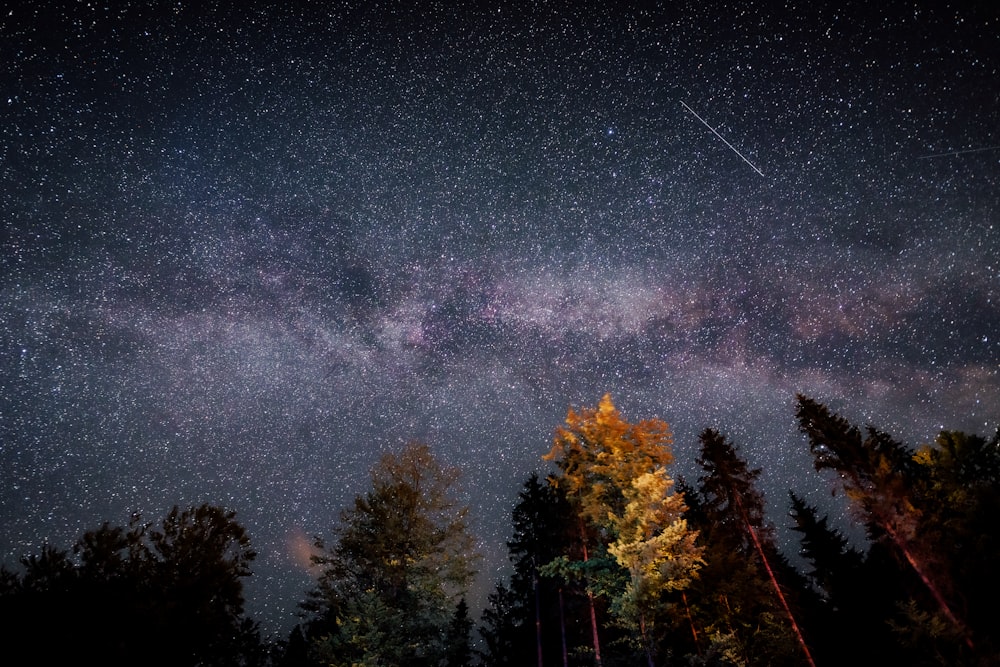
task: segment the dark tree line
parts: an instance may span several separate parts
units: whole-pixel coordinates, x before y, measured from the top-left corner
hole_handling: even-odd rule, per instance
[[[700,433],[697,478],[673,480],[670,429],[660,419],[628,423],[606,395],[596,408],[572,410],[553,440],[551,476],[530,475],[511,512],[510,579],[497,584],[476,628],[465,599],[476,561],[465,508],[457,499],[458,471],[439,462],[426,446],[415,444],[383,457],[372,470],[371,488],[344,510],[329,542],[316,540],[318,579],[302,603],[302,622],[277,646],[262,640],[257,626],[244,612],[243,586],[255,556],[248,536],[231,511],[208,505],[172,511],[157,525],[136,516],[126,527],[104,525],[85,534],[66,552],[49,546],[22,560],[19,572],[0,567],[0,622],[8,655],[27,654],[34,664],[263,665],[525,666],[702,665],[1000,665],[993,608],[1000,592],[1000,439],[943,431],[933,443],[913,450],[874,428],[859,429],[811,398],[797,397],[796,416],[820,474],[847,497],[854,519],[867,535],[866,544],[853,544],[796,492],[789,492],[789,526],[799,537],[799,568],[780,549],[757,484],[762,471],[750,467],[735,443],[713,428]]]
[[[214,506],[204,505],[182,511],[176,507],[157,525],[145,523],[136,515],[127,527],[104,525],[83,535],[69,552],[46,546],[39,554],[22,559],[22,573],[0,569],[0,623],[8,656],[21,655],[32,664],[175,665],[262,665],[266,654],[256,624],[245,616],[242,580],[251,574],[250,566],[255,557],[246,532],[235,519],[235,514]]]

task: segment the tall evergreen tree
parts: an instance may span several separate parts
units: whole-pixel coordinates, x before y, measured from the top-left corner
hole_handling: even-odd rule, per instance
[[[563,645],[566,632],[563,615],[558,607],[571,594],[574,603],[578,593],[574,586],[561,597],[568,582],[540,575],[541,567],[573,549],[575,514],[560,490],[533,473],[524,484],[512,513],[513,534],[508,546],[513,568],[511,579],[511,589],[518,598],[522,616],[520,620],[531,632],[533,650],[531,662],[540,665],[547,661],[554,665],[564,651]],[[523,664],[527,664],[528,653],[524,653]]]
[[[938,612],[961,638],[970,651],[975,651],[971,632],[950,594],[951,585],[946,568],[940,567],[939,550],[923,542],[920,531],[922,521],[917,490],[926,484],[924,478],[928,471],[915,460],[912,452],[885,433],[869,426],[864,437],[859,429],[821,404],[799,394],[796,414],[802,432],[808,436],[816,470],[830,469],[835,472],[858,517],[863,523],[872,541],[890,548],[908,565],[930,595]]]
[[[830,604],[835,607],[840,605],[845,595],[844,590],[849,588],[863,564],[864,554],[852,547],[844,535],[830,526],[827,516],[819,517],[816,509],[793,492],[790,492],[790,515],[796,523],[791,529],[801,534],[801,555],[811,563],[811,569],[807,575]]]
[[[834,666],[849,663],[879,665],[887,664],[901,657],[898,646],[887,620],[897,612],[897,600],[902,593],[895,584],[897,578],[891,567],[887,569],[883,551],[877,547],[866,554],[852,547],[845,536],[830,526],[827,517],[819,517],[816,509],[794,493],[790,493],[791,505],[790,514],[794,521],[793,530],[801,534],[801,556],[811,565],[807,575],[821,595],[812,632],[817,648],[817,659],[821,664]],[[855,644],[866,646],[863,656],[858,655]],[[857,642],[845,642],[844,637],[853,637]]]
[[[731,442],[715,429],[706,429],[700,436],[701,447],[697,462],[703,470],[689,516],[700,532],[706,561],[700,581],[695,584],[693,604],[707,637],[715,646],[695,647],[700,651],[723,650],[746,664],[801,664],[802,660],[811,661],[811,655],[798,621],[795,600],[788,601],[789,594],[803,586],[799,576],[775,546],[773,526],[765,519],[765,499],[756,486],[761,470],[750,468]]]
[[[322,554],[313,560],[322,569],[318,584],[303,607],[315,616],[308,627],[316,657],[328,665],[370,664],[417,665],[437,664],[446,658],[448,649],[448,627],[473,575],[474,546],[466,524],[467,508],[461,507],[455,497],[456,470],[440,465],[426,445],[410,444],[399,454],[386,454],[372,470],[372,491],[356,498],[352,509],[344,512],[336,543],[328,549],[318,541]]]
[[[484,647],[476,652],[483,667],[521,667],[532,664],[532,660],[536,657],[533,653],[535,646],[533,629],[526,621],[529,612],[522,597],[515,595],[508,587],[501,583],[496,585],[495,590],[488,597],[488,606],[483,610],[479,630]]]
[[[445,641],[445,654],[444,667],[469,667],[472,663],[471,635],[473,623],[469,615],[469,607],[464,597],[459,600],[447,630]]]
[[[930,564],[948,600],[961,614],[975,647],[973,652],[948,647],[947,634],[935,629],[934,615],[923,614],[924,620],[913,630],[911,643],[921,652],[941,655],[941,663],[1000,662],[1000,649],[997,645],[994,620],[996,600],[1000,597],[1000,576],[995,565],[1000,561],[1000,526],[996,519],[1000,514],[1000,430],[990,439],[954,431],[944,431],[938,435],[933,444],[922,446],[915,452],[914,461],[920,469],[912,498],[919,515],[918,537],[910,543],[919,560]]]

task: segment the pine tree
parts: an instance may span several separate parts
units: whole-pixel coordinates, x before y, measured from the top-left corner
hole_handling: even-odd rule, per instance
[[[947,634],[933,628],[934,618],[930,617],[913,643],[920,651],[940,653],[945,661],[955,664],[977,660],[981,662],[1000,661],[1000,654],[994,636],[995,601],[1000,595],[1000,578],[995,565],[1000,561],[1000,524],[996,521],[1000,513],[1000,430],[990,439],[955,431],[942,431],[932,444],[919,447],[913,458],[920,470],[912,500],[919,512],[918,538],[910,544],[922,562],[928,563],[948,600],[961,612],[976,649],[968,655],[947,646]]]
[[[822,664],[837,665],[860,661],[853,643],[844,642],[844,637],[849,636],[865,647],[866,664],[886,664],[901,656],[886,620],[895,614],[897,599],[901,592],[893,584],[896,577],[891,569],[887,570],[878,548],[867,555],[851,546],[847,538],[829,525],[828,517],[819,517],[816,509],[794,493],[790,493],[791,505],[790,514],[794,521],[793,530],[801,534],[801,555],[811,566],[807,575],[821,595],[821,601],[817,606],[813,635],[818,649],[817,658]]]
[[[791,530],[801,533],[801,555],[810,562],[812,569],[806,574],[821,592],[823,597],[833,607],[841,606],[848,590],[852,589],[851,582],[856,581],[863,565],[864,557],[863,553],[852,547],[845,535],[829,526],[828,517],[820,518],[816,509],[794,493],[790,492],[790,516],[796,521]]]
[[[532,650],[523,652],[526,665],[530,654],[534,663],[542,665],[547,655],[550,663],[566,651],[566,627],[559,606],[565,602],[564,589],[566,582],[556,578],[541,576],[541,567],[573,548],[575,515],[561,491],[548,482],[541,481],[536,473],[532,473],[524,484],[512,513],[513,535],[507,544],[513,566],[510,587],[519,600],[520,622],[532,631]],[[578,591],[574,588],[567,592],[575,601]]]
[[[469,667],[472,663],[471,632],[473,627],[473,623],[469,615],[469,607],[463,596],[457,604],[446,634],[445,643],[445,667]]]
[[[839,481],[859,519],[863,522],[872,542],[884,544],[896,552],[918,578],[933,599],[938,610],[964,642],[970,651],[974,651],[973,639],[966,623],[960,616],[948,594],[950,583],[947,579],[947,571],[937,564],[937,550],[921,544],[920,529],[922,518],[916,491],[926,483],[923,479],[927,472],[909,450],[885,433],[869,427],[864,437],[859,429],[833,413],[826,406],[799,394],[796,414],[802,432],[808,436],[816,470],[830,469],[837,473]]]
[[[528,612],[522,598],[516,595],[505,584],[497,584],[495,590],[488,597],[488,606],[482,612],[479,633],[483,641],[483,649],[477,651],[481,664],[485,667],[519,667],[530,664],[533,657],[534,638],[531,626],[526,623]]]

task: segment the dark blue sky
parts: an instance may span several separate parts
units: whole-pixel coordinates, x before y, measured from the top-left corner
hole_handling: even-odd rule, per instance
[[[675,429],[676,474],[695,475],[696,433],[711,425],[731,436],[762,475],[779,527],[789,487],[826,506],[831,485],[814,472],[792,412],[797,391],[916,445],[946,428],[992,435],[1000,416],[1000,14],[988,4],[864,3],[709,4],[696,2],[626,9],[613,3],[474,3],[472,8],[410,9],[407,3],[159,3],[15,3],[0,19],[0,215],[3,221],[0,287],[0,557],[8,566],[46,541],[63,546],[104,520],[123,524],[134,510],[158,520],[175,504],[214,502],[236,510],[259,551],[250,609],[271,628],[287,628],[309,579],[294,557],[303,536],[329,533],[342,507],[368,486],[368,469],[382,453],[418,439],[461,468],[485,560],[482,591],[502,574],[512,501],[571,405],[593,406],[608,391],[627,419],[661,416]]]

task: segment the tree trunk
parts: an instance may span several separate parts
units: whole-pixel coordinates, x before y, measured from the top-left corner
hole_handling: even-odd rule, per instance
[[[641,636],[647,659],[647,667],[655,667],[652,650],[647,633],[646,623],[644,614],[640,612],[639,620]]]
[[[601,654],[595,603],[593,594],[588,585],[587,590],[592,633],[593,645],[595,653],[595,663],[596,667],[603,667]],[[581,517],[579,524],[581,541],[583,552],[583,559],[585,563],[589,561],[584,525]]]
[[[692,633],[696,649],[698,655],[702,656],[698,634],[696,628],[690,609],[686,595],[686,592],[682,591],[681,593],[683,602],[684,602],[686,613]]]
[[[540,596],[538,571],[533,557],[532,560],[532,578],[535,608],[536,651],[537,653],[537,663],[538,667],[543,667],[542,633],[541,626]]]
[[[768,574],[771,582],[784,609],[791,623],[793,630],[804,653],[808,664],[812,667],[816,666],[802,633],[781,590],[755,530],[746,514],[738,494],[733,490],[733,497]]]
[[[566,632],[563,597],[563,590],[561,586],[558,591],[561,637],[562,659],[563,667],[568,667],[568,654]]]
[[[964,642],[970,650],[974,650],[974,644],[968,630],[963,623],[952,610],[945,600],[944,596],[923,568],[918,560],[911,552],[903,539],[887,521],[881,521],[881,526],[900,550],[906,560],[932,595],[944,614],[961,634]]]

